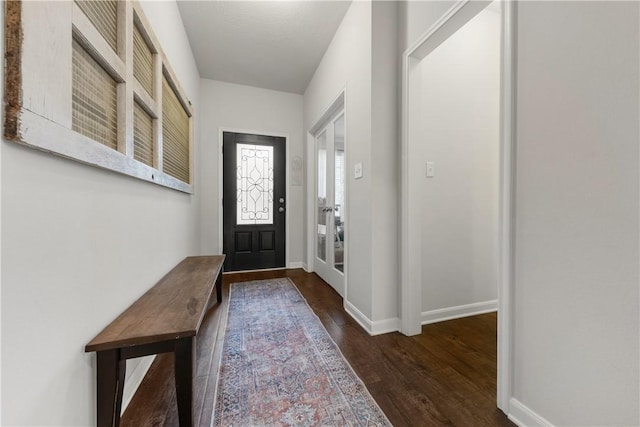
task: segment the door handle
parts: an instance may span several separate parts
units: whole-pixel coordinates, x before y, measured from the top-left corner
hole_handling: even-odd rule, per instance
[[[278,210],[278,212],[282,213],[285,212],[285,208],[283,207],[279,207]]]

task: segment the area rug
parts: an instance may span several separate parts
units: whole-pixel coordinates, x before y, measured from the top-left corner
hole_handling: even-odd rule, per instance
[[[229,310],[218,379],[212,426],[391,426],[388,420],[343,356],[319,320],[293,283],[288,278],[283,278],[230,284]]]

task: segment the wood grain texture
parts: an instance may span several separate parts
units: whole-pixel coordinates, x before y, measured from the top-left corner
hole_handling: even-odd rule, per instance
[[[4,134],[5,138],[13,140],[19,137],[18,132],[18,127],[20,108],[22,104],[22,68],[21,63],[23,36],[22,23],[22,3],[15,1],[7,1],[5,4],[5,90],[4,97],[5,107]]]
[[[299,289],[349,362],[394,426],[514,426],[496,406],[496,313],[482,315],[424,326],[420,335],[409,338],[397,332],[371,337],[344,311],[342,298],[316,275],[299,270],[282,270],[267,272],[224,274],[223,302],[209,311],[198,336],[196,379],[194,402],[196,426],[210,426],[228,302],[228,283],[279,277],[290,277]],[[172,353],[158,356],[124,414],[121,425],[127,427],[178,426],[178,416],[174,393]]]
[[[85,352],[99,351],[137,345],[154,343],[168,340],[195,336],[199,329],[215,285],[216,278],[221,271],[225,255],[214,256],[188,257],[180,263],[109,325],[86,346]]]

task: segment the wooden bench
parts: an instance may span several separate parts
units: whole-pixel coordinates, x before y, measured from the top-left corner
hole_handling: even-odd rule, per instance
[[[225,256],[211,256],[189,257],[185,259],[166,275],[85,346],[85,352],[97,352],[97,427],[115,427],[119,426],[127,359],[167,352],[175,352],[175,375],[176,393],[180,426],[193,426],[193,396],[196,347],[196,337],[206,312],[210,306],[210,300],[215,286],[218,304],[222,298],[222,268]]]

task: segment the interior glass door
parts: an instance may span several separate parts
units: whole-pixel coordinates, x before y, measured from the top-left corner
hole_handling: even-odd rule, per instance
[[[341,112],[335,116],[316,135],[316,223],[315,256],[314,271],[344,297],[345,247],[345,230],[346,196],[345,173],[345,127],[344,114]]]
[[[334,123],[334,148],[333,152],[334,162],[334,190],[333,213],[334,248],[333,255],[333,264],[334,268],[344,274],[344,253],[345,237],[344,233],[345,197],[345,148],[344,125],[344,115],[340,115]]]
[[[321,133],[317,139],[317,198],[317,209],[316,256],[319,261],[326,263],[327,257],[327,224],[328,222],[327,207],[327,132],[326,130]]]

